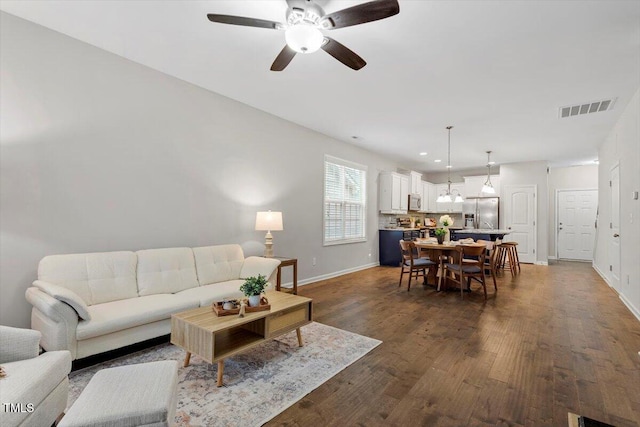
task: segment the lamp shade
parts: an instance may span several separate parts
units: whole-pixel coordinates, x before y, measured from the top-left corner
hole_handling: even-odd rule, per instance
[[[481,192],[483,193],[490,194],[494,194],[496,193],[495,189],[491,184],[490,182],[484,184],[482,189]]]
[[[267,211],[265,212],[257,212],[255,226],[255,230],[260,231],[279,231],[283,230],[282,212],[277,212]]]

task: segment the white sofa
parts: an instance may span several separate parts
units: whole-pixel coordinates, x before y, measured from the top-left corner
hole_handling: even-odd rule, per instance
[[[245,278],[262,274],[270,280],[269,288],[273,288],[276,269],[280,262],[276,259],[257,257],[245,258],[240,245],[233,244],[193,248],[172,248],[144,250],[46,256],[39,263],[38,278],[26,292],[26,298],[33,305],[31,319],[32,328],[42,332],[41,346],[46,350],[69,350],[74,360],[122,347],[170,333],[170,318],[173,313],[208,305],[227,297],[234,298],[243,296],[239,289]]]
[[[71,359],[69,351],[53,351],[40,354],[39,342],[42,335],[37,331],[4,326],[0,326],[0,362],[6,373],[6,377],[0,379],[0,425],[4,427],[29,426],[38,426],[47,427],[52,425],[63,413],[67,404],[69,384],[68,375],[71,369]]]

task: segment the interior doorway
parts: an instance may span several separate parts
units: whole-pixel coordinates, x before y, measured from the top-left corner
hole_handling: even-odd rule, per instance
[[[609,238],[607,239],[609,243],[609,259],[610,281],[611,285],[616,291],[620,292],[620,260],[621,256],[620,247],[620,180],[619,164],[617,164],[611,169],[610,176],[611,223],[609,225]],[[605,227],[605,234],[607,229]]]
[[[520,262],[531,263],[536,263],[537,205],[536,197],[537,189],[536,185],[524,185],[520,186],[505,186],[504,194],[505,218],[504,223],[507,229],[511,230],[510,234],[505,235],[504,241],[513,241],[518,243],[517,249]]]
[[[580,190],[557,190],[556,196],[557,216],[557,228],[556,239],[557,255],[558,259],[589,261],[593,260],[593,253],[596,234],[596,229],[595,225],[598,201],[598,191],[594,189],[582,189]]]

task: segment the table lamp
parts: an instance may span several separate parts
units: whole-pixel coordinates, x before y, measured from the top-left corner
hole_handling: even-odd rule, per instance
[[[257,212],[256,218],[255,229],[257,231],[267,231],[265,238],[265,249],[264,256],[268,258],[273,257],[273,241],[271,231],[282,231],[283,229],[282,212],[276,212],[268,211],[266,212]]]

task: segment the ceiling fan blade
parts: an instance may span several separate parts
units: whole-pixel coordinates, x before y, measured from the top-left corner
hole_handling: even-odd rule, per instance
[[[399,13],[399,5],[397,0],[376,0],[338,11],[324,16],[323,19],[329,20],[332,25],[325,29],[333,29],[346,27],[382,19],[395,15]]]
[[[273,21],[264,20],[252,18],[228,15],[212,14],[207,14],[208,19],[212,22],[244,26],[264,28],[273,29],[281,29],[285,26],[283,24]]]
[[[361,57],[342,44],[328,37],[325,37],[326,43],[321,46],[323,50],[345,65],[355,70],[358,70],[364,67],[367,63]]]
[[[291,61],[296,54],[296,52],[287,45],[285,46],[276,58],[273,63],[270,69],[272,71],[281,71],[285,69]]]

